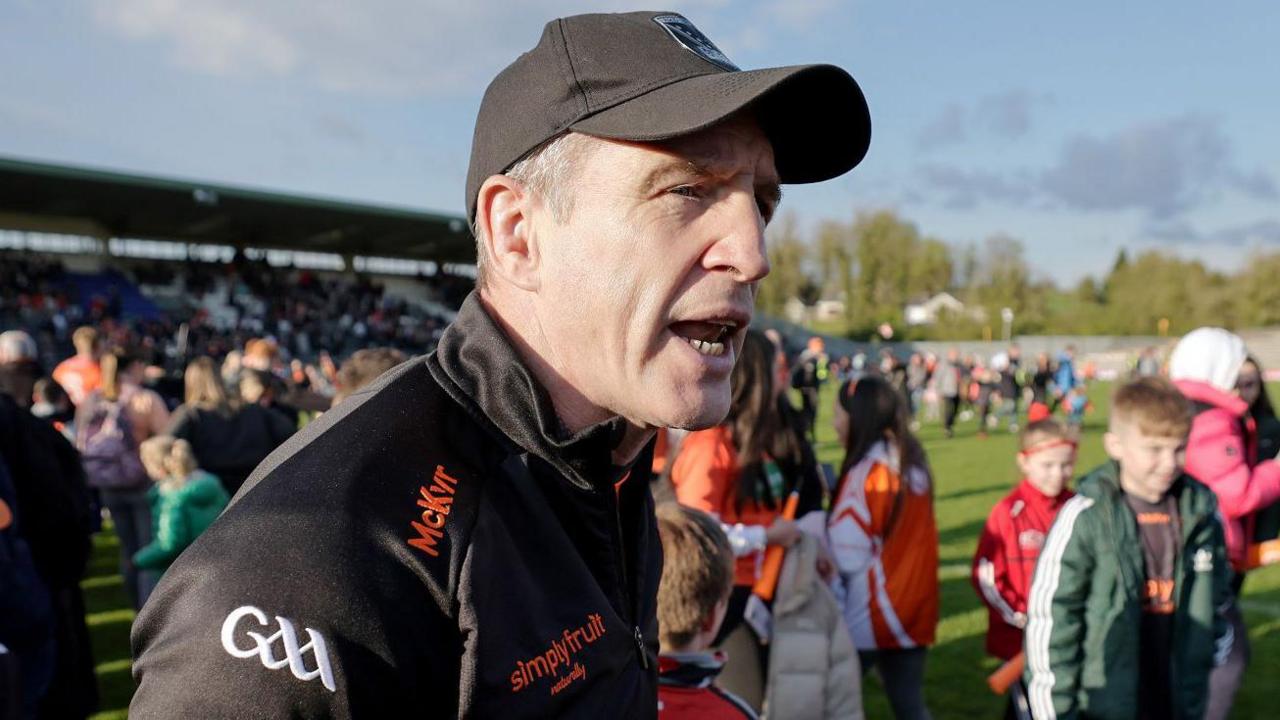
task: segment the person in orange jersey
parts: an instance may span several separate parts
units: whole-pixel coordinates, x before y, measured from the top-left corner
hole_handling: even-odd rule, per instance
[[[881,378],[870,376],[845,383],[839,390],[833,423],[846,451],[828,523],[828,538],[839,575],[837,590],[843,593],[844,617],[865,672],[874,667],[879,671],[896,719],[930,718],[922,692],[926,650],[934,641],[939,609],[938,540],[933,501],[933,481],[923,449],[908,428],[908,412],[901,394]]]
[[[82,326],[73,333],[72,340],[76,354],[58,364],[51,375],[64,389],[74,405],[78,406],[89,394],[98,389],[101,383],[101,374],[99,363],[101,352],[101,345],[98,331],[90,326]]]

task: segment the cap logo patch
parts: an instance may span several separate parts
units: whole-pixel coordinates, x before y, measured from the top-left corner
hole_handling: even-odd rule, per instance
[[[716,45],[687,19],[679,15],[670,14],[655,16],[653,20],[665,28],[675,41],[686,49],[711,63],[727,71],[736,71],[740,70]]]

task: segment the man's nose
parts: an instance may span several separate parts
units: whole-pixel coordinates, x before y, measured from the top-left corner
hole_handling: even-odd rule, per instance
[[[745,190],[736,190],[725,201],[726,205],[722,214],[722,221],[714,231],[720,234],[703,258],[703,265],[709,270],[728,271],[733,273],[735,280],[745,283],[758,282],[771,271],[765,243],[765,224],[753,193]]]

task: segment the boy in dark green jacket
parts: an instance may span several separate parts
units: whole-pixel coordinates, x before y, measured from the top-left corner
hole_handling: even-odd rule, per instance
[[[1041,552],[1030,593],[1025,644],[1028,696],[1036,720],[1077,717],[1114,719],[1201,718],[1206,706],[1209,672],[1231,649],[1231,628],[1219,611],[1229,599],[1229,570],[1215,494],[1181,470],[1191,419],[1190,407],[1172,384],[1161,378],[1144,378],[1124,385],[1116,392],[1104,445],[1112,461],[1099,467],[1077,484],[1077,495],[1062,508]]]

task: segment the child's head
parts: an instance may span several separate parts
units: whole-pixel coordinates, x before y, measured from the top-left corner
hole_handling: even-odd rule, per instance
[[[176,439],[167,435],[157,435],[142,442],[139,447],[139,455],[145,470],[150,478],[157,483],[168,480],[169,474],[165,466],[165,461]]]
[[[662,503],[656,509],[657,523],[663,549],[664,561],[658,596],[659,641],[663,652],[694,652],[707,649],[717,633],[724,618],[733,581],[733,554],[727,538],[717,521],[706,513],[674,503]]]
[[[164,490],[175,489],[184,485],[187,479],[198,468],[192,447],[188,441],[165,435],[159,435],[148,439],[139,446],[139,453],[144,467],[150,477]]]
[[[265,372],[251,369],[247,369],[241,372],[239,383],[239,393],[242,401],[253,404],[259,403],[268,394],[270,382]]]
[[[1038,490],[1047,497],[1056,497],[1065,490],[1073,475],[1077,451],[1077,443],[1074,433],[1056,419],[1048,418],[1029,423],[1022,431],[1020,438],[1020,451],[1017,457],[1018,466],[1024,477]]]
[[[846,454],[852,452],[860,457],[874,444],[891,436],[901,437],[906,434],[908,420],[904,401],[899,391],[882,378],[871,375],[844,383],[837,393],[833,418],[833,425],[840,441],[845,446]]]
[[[40,378],[33,384],[33,403],[46,405],[55,412],[61,412],[71,409],[71,403],[63,387],[51,378]]]
[[[1119,464],[1121,488],[1127,493],[1151,502],[1161,499],[1180,475],[1192,419],[1189,403],[1169,380],[1158,377],[1144,377],[1122,385],[1115,393],[1112,403],[1109,428],[1104,437],[1104,446],[1109,456]]]
[[[1247,357],[1247,348],[1240,337],[1222,328],[1203,327],[1192,331],[1183,337],[1174,348],[1169,361],[1169,377],[1176,381],[1187,380],[1206,383],[1225,393],[1234,392],[1240,369]]]

